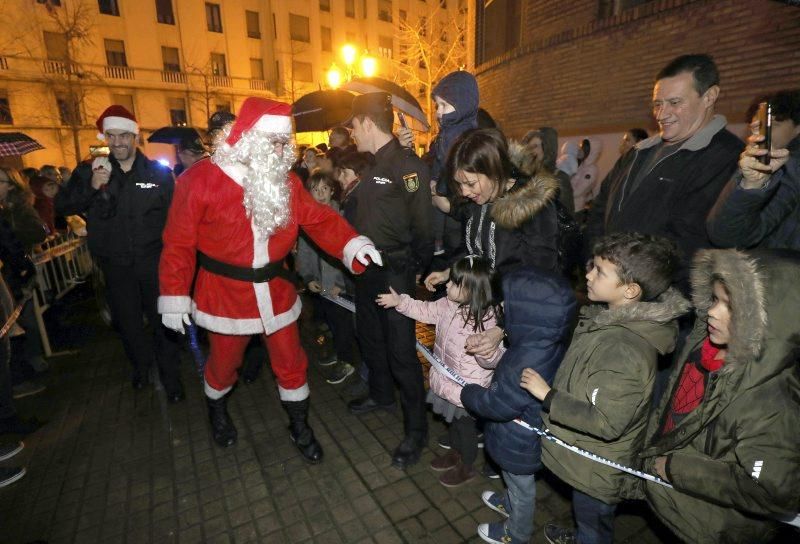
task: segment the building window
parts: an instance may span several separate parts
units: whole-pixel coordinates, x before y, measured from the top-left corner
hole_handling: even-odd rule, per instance
[[[211,67],[212,75],[217,76],[227,76],[226,61],[225,54],[215,53],[211,53]]]
[[[407,19],[407,11],[405,10],[400,9],[399,12],[399,19],[401,23],[406,23]]]
[[[205,3],[207,26],[208,31],[213,32],[221,33],[223,32],[221,19],[220,4]]]
[[[260,58],[250,58],[250,64],[251,78],[258,80],[264,80],[264,71],[263,60]]]
[[[330,0],[319,0],[319,10],[322,12],[329,12],[331,11],[330,4]]]
[[[391,59],[393,56],[393,37],[379,36],[378,53],[382,57]]]
[[[70,100],[66,95],[60,94],[56,96],[57,109],[58,108],[60,122],[62,126],[73,126],[80,125],[81,121],[79,113],[79,108],[76,100]]]
[[[519,45],[520,35],[521,7],[521,0],[494,0],[490,3],[484,2],[476,2],[476,18],[475,55],[477,64],[485,63],[513,49]]]
[[[261,39],[260,22],[259,12],[249,11],[245,11],[246,17],[246,21],[247,33],[248,37],[256,39]]]
[[[102,14],[114,16],[119,16],[120,14],[117,0],[98,0],[98,5],[100,13]]]
[[[47,59],[52,60],[57,60],[62,61],[67,59],[67,44],[66,35],[63,33],[56,33],[44,31],[43,34],[46,51]]]
[[[600,0],[598,5],[599,17],[604,18],[618,15],[627,10],[650,2],[653,0]]]
[[[0,93],[0,124],[5,125],[13,125],[13,117],[11,112],[10,105],[8,97],[5,93]]]
[[[173,11],[172,0],[156,0],[157,22],[163,24],[174,25],[175,23],[174,15]]]
[[[167,72],[181,72],[179,53],[178,49],[173,47],[169,47],[161,46],[163,65],[163,70]]]
[[[345,0],[345,16],[351,18],[355,18],[355,0]]]
[[[309,43],[310,39],[309,21],[308,17],[298,15],[290,13],[289,15],[290,25],[290,35],[292,40]]]
[[[330,27],[322,26],[320,36],[321,34],[321,50],[325,52],[332,52],[332,32]]]
[[[187,117],[185,101],[183,98],[169,98],[169,102],[170,124],[173,126],[187,126]]]
[[[273,36],[276,40],[278,36],[276,17],[275,13],[272,13],[272,20]]]
[[[124,42],[119,40],[104,39],[107,64],[109,66],[119,66],[126,67],[127,63]]]
[[[296,61],[292,61],[293,75],[293,79],[297,81],[306,82],[313,82],[313,71],[312,64],[308,62]]]
[[[447,0],[439,0],[440,6],[444,9],[448,8],[447,7]]]
[[[392,0],[378,0],[378,19],[387,22],[392,22]]]
[[[136,116],[136,110],[134,104],[133,96],[128,94],[112,94],[112,103],[117,105],[121,105]]]

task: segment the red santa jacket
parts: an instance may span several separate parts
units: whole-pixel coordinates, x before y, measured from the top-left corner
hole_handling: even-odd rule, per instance
[[[360,272],[364,269],[354,258],[359,249],[371,243],[368,238],[357,235],[353,228],[330,207],[317,203],[304,188],[296,175],[289,173],[291,215],[287,225],[274,232],[266,241],[257,237],[243,205],[243,187],[233,179],[239,178],[234,169],[225,169],[233,178],[209,160],[202,160],[185,171],[178,180],[163,236],[164,245],[159,266],[160,296],[158,302],[158,313],[191,313],[198,325],[218,333],[240,335],[274,332],[295,321],[300,314],[301,304],[293,284],[280,276],[264,283],[251,283],[220,276],[199,268],[192,297],[190,291],[195,273],[197,250],[216,260],[240,267],[259,268],[284,258],[293,247],[301,227],[320,248],[339,259],[352,271]]]

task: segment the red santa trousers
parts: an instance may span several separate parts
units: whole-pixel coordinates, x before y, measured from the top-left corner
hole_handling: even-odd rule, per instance
[[[306,354],[301,345],[297,322],[294,322],[269,335],[261,334],[261,338],[268,352],[272,368],[278,384],[281,401],[297,401],[308,397],[307,377],[308,362]],[[237,370],[242,364],[243,356],[252,336],[246,335],[226,335],[209,331],[210,353],[205,369],[206,394],[212,398],[219,398],[229,391],[237,379]]]

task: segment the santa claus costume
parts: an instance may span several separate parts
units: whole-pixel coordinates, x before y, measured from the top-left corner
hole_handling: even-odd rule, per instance
[[[200,160],[185,171],[178,181],[163,237],[164,243],[159,272],[161,295],[157,306],[165,326],[181,332],[191,313],[196,323],[209,331],[210,354],[205,370],[205,388],[213,437],[220,446],[231,446],[238,434],[226,408],[228,394],[235,382],[245,349],[252,334],[262,335],[278,385],[280,399],[289,416],[291,437],[307,461],[319,462],[323,452],[307,422],[309,389],[306,376],[307,358],[301,346],[296,322],[302,305],[287,274],[283,260],[294,245],[300,228],[323,250],[341,260],[353,273],[362,271],[369,258],[380,263],[380,257],[369,239],[359,235],[332,208],[318,204],[289,170],[293,157],[290,105],[260,98],[249,98],[243,104],[239,116],[209,160]],[[194,291],[190,292],[198,265]]]

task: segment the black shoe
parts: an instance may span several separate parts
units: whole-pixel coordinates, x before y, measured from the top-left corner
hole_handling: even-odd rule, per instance
[[[9,459],[24,449],[24,443],[20,441],[6,444],[0,445],[0,461],[4,461]]]
[[[236,443],[238,434],[236,428],[229,415],[227,409],[227,395],[215,400],[207,397],[207,403],[209,411],[209,418],[212,430],[212,435],[216,443],[221,447],[230,447]]]
[[[7,434],[28,435],[38,430],[44,423],[34,418],[23,420],[16,415],[6,418],[0,420],[0,434]]]
[[[25,475],[26,471],[23,467],[0,467],[0,488],[4,487],[13,483],[20,479]]]
[[[426,439],[413,436],[406,436],[399,446],[394,451],[391,462],[392,466],[399,469],[404,470],[417,463],[420,459],[422,449],[425,445]]]
[[[321,446],[314,436],[313,431],[307,423],[307,419],[309,407],[309,399],[307,398],[301,401],[283,401],[282,403],[289,416],[290,422],[289,428],[291,438],[307,462],[314,464],[321,462],[323,455],[323,451]]]
[[[363,414],[382,409],[383,410],[392,410],[396,407],[396,403],[383,404],[379,404],[370,397],[368,396],[364,398],[353,400],[348,403],[348,408],[351,413],[356,414]]]

